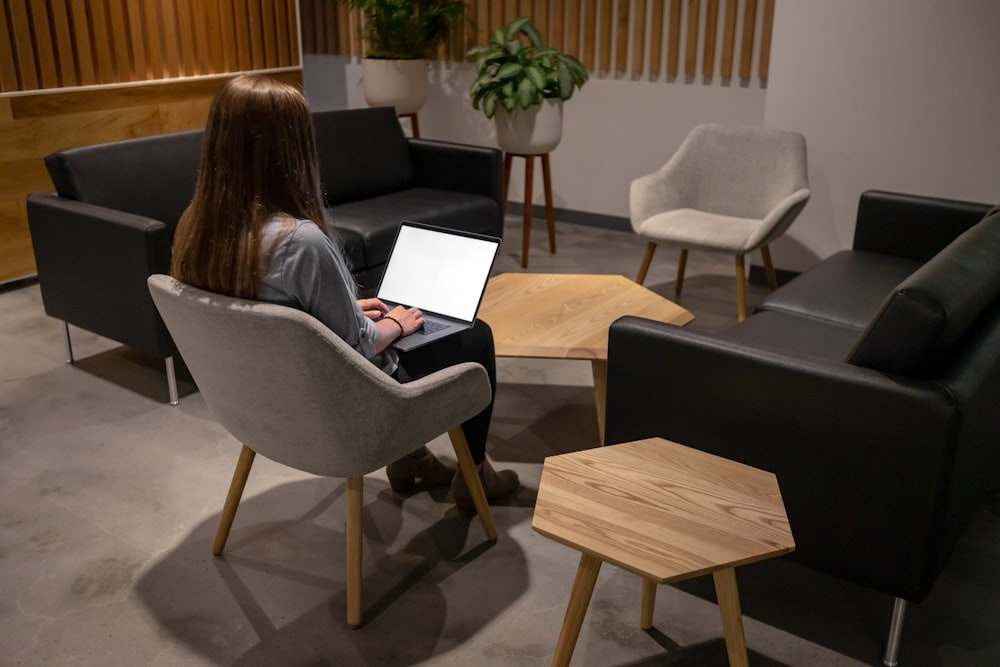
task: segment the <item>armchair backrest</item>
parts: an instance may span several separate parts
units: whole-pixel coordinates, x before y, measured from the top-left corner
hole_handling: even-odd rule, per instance
[[[723,215],[762,219],[787,197],[799,190],[808,189],[807,163],[805,138],[798,132],[747,126],[730,126],[703,124],[693,129],[664,168],[670,168],[678,190],[685,193],[685,207]]]
[[[393,192],[411,187],[416,177],[408,142],[392,106],[318,112],[313,114],[313,118],[320,161],[320,178],[325,191],[328,205],[340,204]]]
[[[182,213],[192,199],[197,178],[203,135],[202,129],[125,140],[62,150],[45,158],[46,165],[57,192],[62,197],[147,217],[165,223],[172,233]]]
[[[418,382],[401,384],[381,371],[311,315],[293,308],[214,294],[187,285],[165,275],[153,275],[147,280],[152,297],[204,399],[222,426],[249,448],[273,460],[315,474],[339,477],[362,475],[379,468],[413,450],[477,412],[489,399],[489,385],[483,370],[481,380],[487,394],[467,390],[468,400],[457,400],[457,410],[468,409],[457,416],[453,404],[434,409],[423,401],[426,386]]]

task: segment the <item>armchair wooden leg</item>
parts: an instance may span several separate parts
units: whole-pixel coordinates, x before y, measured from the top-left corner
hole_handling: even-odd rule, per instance
[[[363,544],[362,535],[363,477],[358,476],[347,478],[347,513],[346,517],[347,571],[347,622],[350,627],[356,628],[361,625],[362,549]]]
[[[448,434],[455,452],[460,472],[464,477],[474,505],[488,539],[494,542],[497,538],[497,529],[475,465],[472,459],[468,444],[463,431],[459,425],[449,430]]]
[[[776,290],[778,286],[774,267],[772,261],[768,245],[763,245],[760,249],[765,268],[769,289],[772,291]]]
[[[642,579],[641,600],[640,625],[641,629],[646,630],[651,629],[655,604],[655,600],[657,589],[657,583],[644,578]]]
[[[677,276],[675,286],[675,295],[680,297],[683,285],[687,259],[688,257],[688,251],[686,248],[682,248],[679,254]]]
[[[635,282],[642,286],[646,278],[647,273],[657,245],[655,242],[650,241],[647,244],[642,262]]]
[[[255,457],[255,451],[244,445],[241,451],[217,528],[216,534],[212,546],[212,553],[217,556],[221,554],[224,548],[243,492]]]
[[[738,317],[738,321],[745,321],[747,313],[746,290],[746,279],[744,257],[743,255],[735,255],[736,290]]]

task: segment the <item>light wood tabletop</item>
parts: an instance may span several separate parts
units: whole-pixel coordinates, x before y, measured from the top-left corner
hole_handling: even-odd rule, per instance
[[[695,318],[684,308],[620,275],[506,273],[490,278],[478,316],[493,328],[497,356],[567,359],[607,359],[608,329],[612,322],[624,315],[634,315],[682,326]]]
[[[633,315],[682,326],[695,318],[684,308],[620,275],[504,273],[490,279],[477,316],[492,328],[497,357],[591,360],[600,443],[604,440],[609,326],[619,317]]]
[[[746,665],[746,653],[734,567],[792,552],[794,544],[777,481],[773,474],[659,438],[655,438],[545,458],[532,524],[533,530],[583,553],[553,664],[568,665],[602,562],[611,563],[643,577],[641,619],[642,628],[651,627],[656,585],[713,573],[731,665]]]

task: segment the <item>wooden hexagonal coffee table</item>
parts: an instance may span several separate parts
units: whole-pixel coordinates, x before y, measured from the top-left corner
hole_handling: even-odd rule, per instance
[[[532,525],[535,531],[582,553],[552,665],[569,665],[601,565],[606,561],[643,577],[640,627],[651,628],[656,586],[712,572],[731,666],[748,665],[736,579],[735,567],[788,553],[795,548],[777,481],[771,473],[658,438],[654,438],[545,458]]]
[[[493,331],[497,356],[536,358],[589,360],[592,366],[600,439],[604,437],[608,344],[608,331],[612,322],[624,315],[634,315],[682,326],[695,318],[684,308],[620,275],[504,273],[490,279],[478,315]]]

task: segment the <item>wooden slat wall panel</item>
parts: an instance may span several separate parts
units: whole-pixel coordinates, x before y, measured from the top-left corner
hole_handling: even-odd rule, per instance
[[[653,77],[659,77],[661,70],[663,51],[663,42],[664,4],[665,0],[652,0],[651,22],[653,27],[650,39],[649,74]]]
[[[698,40],[699,34],[700,4],[700,0],[688,0],[688,5],[687,32],[685,46],[685,75],[689,77],[695,76],[697,69]]]
[[[213,94],[227,77],[219,77],[186,79],[125,86],[111,86],[94,89],[78,88],[32,92],[14,96],[0,96],[0,282],[26,276],[35,272],[25,207],[27,193],[54,190],[42,159],[54,151],[76,146],[203,127]],[[301,87],[301,69],[271,73],[276,78]]]
[[[756,22],[756,0],[745,0],[741,46],[740,69],[739,67],[740,77],[744,79],[750,78],[752,70],[752,61],[754,38]]]
[[[462,61],[469,47],[487,41],[491,32],[521,15],[530,15],[549,45],[580,58],[595,77],[619,76],[627,72],[634,76],[660,77],[666,51],[666,73],[669,81],[681,73],[691,79],[699,74],[707,79],[717,76],[728,78],[733,75],[737,43],[740,49],[739,76],[749,79],[752,68],[754,44],[759,35],[756,20],[757,0],[725,0],[725,12],[721,11],[720,0],[579,0],[466,0],[467,13],[471,20],[461,36],[455,34],[433,54],[437,60]],[[306,52],[363,57],[357,34],[349,46],[343,37],[347,30],[358,30],[364,16],[357,10],[347,10],[343,4],[336,4],[335,25],[312,33],[312,26],[324,26],[323,16],[330,17],[329,0],[301,0]],[[763,22],[759,30],[761,46],[757,64],[759,77],[766,81],[775,0],[764,0]],[[721,32],[720,71],[715,69]],[[684,44],[683,66],[681,62],[681,45]]]
[[[682,11],[682,0],[671,0],[669,18],[667,57],[667,75],[671,77],[676,77],[679,69],[679,59]]]
[[[81,85],[110,84],[299,66],[298,0],[5,0],[0,16],[0,93],[52,89]],[[311,0],[315,8],[332,4],[329,0]]]

